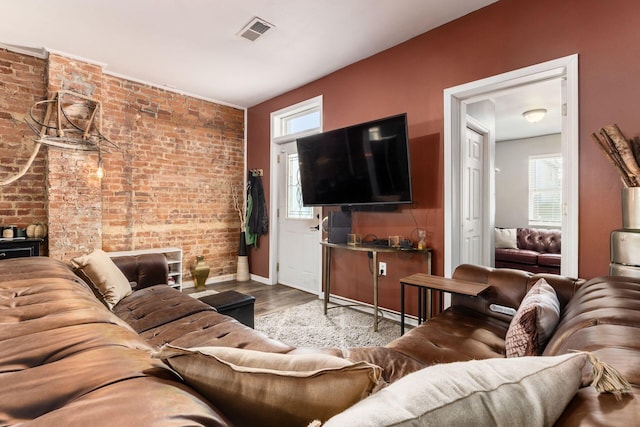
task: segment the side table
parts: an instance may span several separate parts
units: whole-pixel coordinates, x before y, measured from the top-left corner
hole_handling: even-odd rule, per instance
[[[234,318],[249,327],[254,328],[254,309],[255,297],[232,290],[230,290],[198,298],[203,302],[215,308],[221,314],[227,315]]]
[[[418,288],[418,323],[428,320],[432,316],[431,309],[431,296],[432,290],[476,297],[487,291],[490,287],[490,285],[435,276],[423,273],[417,273],[400,280],[401,288],[401,335],[404,335],[405,323],[405,286],[412,286]]]

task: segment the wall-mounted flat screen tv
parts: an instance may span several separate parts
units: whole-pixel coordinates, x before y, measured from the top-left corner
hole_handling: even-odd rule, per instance
[[[301,181],[303,203],[307,206],[317,206],[338,205],[347,206],[370,205],[394,205],[412,202],[412,195],[409,148],[406,114],[402,114],[330,131],[298,139],[297,144]]]

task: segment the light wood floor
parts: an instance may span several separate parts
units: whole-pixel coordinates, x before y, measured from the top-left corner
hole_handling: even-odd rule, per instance
[[[260,316],[312,301],[319,298],[316,295],[280,284],[274,285],[267,285],[254,281],[239,282],[235,281],[224,282],[207,285],[207,289],[211,289],[220,292],[231,290],[254,296],[255,300],[254,311],[256,316]],[[185,293],[195,292],[194,288],[184,289]]]

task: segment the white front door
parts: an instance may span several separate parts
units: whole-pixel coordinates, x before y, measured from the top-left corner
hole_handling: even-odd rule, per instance
[[[462,243],[460,263],[483,265],[483,252],[484,245],[483,238],[484,226],[483,222],[484,178],[484,136],[467,127],[462,159],[463,173],[462,228],[461,233]]]
[[[277,271],[278,283],[313,293],[319,295],[321,287],[320,274],[321,257],[320,232],[318,228],[320,220],[320,208],[303,207],[297,156],[296,145],[295,141],[281,145],[278,164],[278,250]]]

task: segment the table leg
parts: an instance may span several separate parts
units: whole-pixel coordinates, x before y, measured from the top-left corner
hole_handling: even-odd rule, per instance
[[[372,254],[373,268],[373,284],[374,318],[374,331],[378,333],[378,274],[377,267],[378,269],[377,256],[377,252],[373,250]]]
[[[425,320],[431,319],[432,315],[432,291],[429,287],[426,290],[426,316]]]
[[[324,249],[324,273],[323,282],[324,288],[324,314],[327,315],[329,298],[330,294],[330,276],[331,248],[326,246]]]
[[[404,335],[405,327],[405,287],[404,283],[401,283],[401,336]]]
[[[427,294],[425,293],[425,289],[420,287],[418,290],[418,324],[423,323],[427,320]]]

